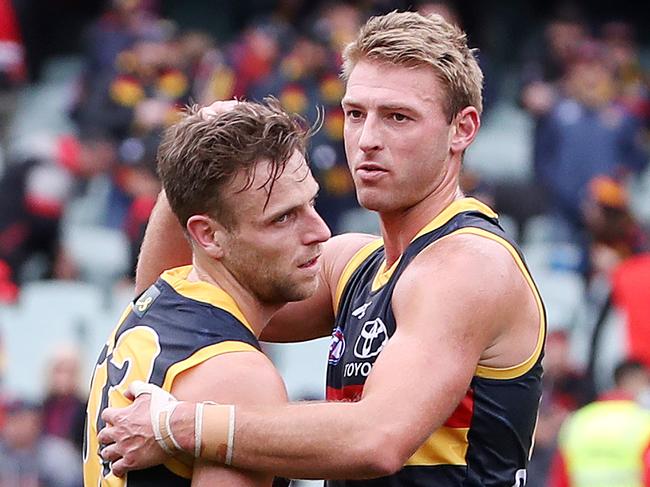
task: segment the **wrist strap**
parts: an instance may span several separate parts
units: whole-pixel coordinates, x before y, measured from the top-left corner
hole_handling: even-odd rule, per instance
[[[171,430],[170,422],[171,416],[179,402],[171,402],[156,411],[153,407],[151,410],[151,421],[154,433],[154,437],[163,450],[169,455],[173,455],[181,449]]]
[[[142,394],[150,394],[150,420],[155,439],[159,446],[169,455],[175,455],[181,449],[179,444],[173,435],[170,425],[171,416],[175,409],[179,403],[170,393],[153,384],[147,383],[140,381],[134,381],[129,388],[132,395],[136,398]]]
[[[196,416],[195,421],[195,451],[201,458],[214,461],[215,460],[226,465],[231,465],[233,460],[234,450],[235,416],[235,405],[225,405],[204,403],[200,408],[198,404],[195,412]]]

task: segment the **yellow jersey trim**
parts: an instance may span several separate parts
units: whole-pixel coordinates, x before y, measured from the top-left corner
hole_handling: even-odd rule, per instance
[[[258,349],[251,345],[246,343],[234,341],[226,341],[202,348],[186,359],[172,365],[167,371],[162,387],[165,391],[171,391],[174,379],[181,373],[209,359],[226,353],[237,352],[248,352],[252,351],[260,353]],[[170,458],[164,465],[175,474],[185,478],[191,478],[192,474],[193,465],[189,465],[175,458]]]
[[[406,462],[404,466],[422,466],[445,465],[466,465],[466,457],[468,446],[468,434],[469,428],[454,428],[442,426],[431,435]]]
[[[257,348],[247,343],[235,341],[225,341],[202,348],[186,359],[182,361],[174,363],[167,371],[165,377],[162,387],[165,390],[170,391],[174,380],[178,374],[195,366],[209,359],[223,354],[235,352],[247,352],[252,351],[261,353]]]
[[[346,265],[338,281],[334,301],[334,310],[335,316],[338,311],[339,303],[345,287],[354,272],[370,254],[379,248],[383,245],[383,239],[377,239],[367,244],[356,252]]]
[[[176,292],[188,298],[206,303],[225,310],[233,315],[246,326],[249,330],[255,334],[251,325],[233,298],[220,288],[204,281],[188,281],[187,278],[193,267],[192,265],[185,266],[174,268],[164,272],[160,277],[174,288]]]
[[[477,211],[491,218],[497,218],[497,214],[493,210],[483,203],[473,198],[463,198],[454,201],[435,217],[431,222],[426,225],[411,239],[411,243],[421,236],[443,226],[453,218],[460,213],[468,211]],[[401,260],[401,256],[388,268],[386,268],[386,261],[382,263],[373,281],[371,289],[374,292],[384,286],[390,279]]]
[[[447,237],[460,234],[473,234],[490,239],[500,244],[507,249],[515,261],[525,279],[532,291],[537,305],[540,318],[538,337],[535,349],[530,357],[521,363],[510,367],[502,368],[498,368],[478,365],[475,374],[478,377],[493,379],[500,379],[504,380],[517,378],[529,371],[537,361],[541,353],[544,344],[546,327],[544,310],[540,294],[534,282],[523,261],[518,253],[510,242],[501,237],[483,229],[472,227],[465,227],[451,233]]]

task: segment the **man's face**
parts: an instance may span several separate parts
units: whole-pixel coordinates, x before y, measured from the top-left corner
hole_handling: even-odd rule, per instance
[[[318,187],[302,155],[296,151],[289,160],[283,174],[274,182],[270,198],[266,204],[268,187],[259,188],[267,178],[270,165],[263,161],[257,166],[253,185],[245,191],[237,192],[245,182],[243,174],[236,178],[226,198],[228,208],[233,211],[236,223],[228,235],[227,250],[222,262],[238,281],[262,302],[275,304],[305,299],[316,291],[320,262],[321,246],[331,235],[327,226],[313,208]]]
[[[342,104],[345,114],[344,132],[346,153],[360,204],[369,209],[382,212],[390,212],[408,209],[426,198],[441,184],[447,170],[452,132],[442,107],[443,90],[432,69],[428,67],[408,68],[392,64],[372,62],[362,59],[355,66],[350,75]]]

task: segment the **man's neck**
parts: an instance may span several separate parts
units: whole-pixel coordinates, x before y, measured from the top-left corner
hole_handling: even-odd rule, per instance
[[[278,304],[274,305],[265,304],[261,302],[247,289],[239,283],[235,277],[222,266],[218,264],[206,263],[200,258],[194,255],[192,264],[193,268],[186,280],[195,282],[200,281],[205,282],[220,289],[229,295],[233,299],[252,328],[253,333],[258,337],[271,318],[282,306]]]
[[[454,201],[464,196],[459,187],[455,185],[433,193],[412,207],[395,212],[387,213],[380,213],[381,224],[387,268],[397,261],[419,231],[429,223]]]

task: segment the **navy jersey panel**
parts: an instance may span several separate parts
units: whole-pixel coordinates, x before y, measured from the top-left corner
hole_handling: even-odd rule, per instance
[[[525,473],[541,394],[542,350],[537,351],[529,367],[516,377],[498,378],[475,375],[464,399],[446,423],[421,448],[434,454],[420,454],[420,449],[399,472],[386,478],[360,481],[328,481],[328,487],[383,486],[513,486]],[[400,275],[417,255],[437,240],[458,231],[485,232],[511,248],[511,252],[518,256],[522,273],[530,276],[518,249],[505,235],[494,215],[488,213],[480,202],[475,205],[463,203],[465,210],[457,212],[447,221],[415,238],[407,248],[383,285],[372,287],[383,268],[385,258],[383,246],[376,249],[358,265],[345,285],[339,302],[330,350],[327,377],[327,400],[355,401],[360,399],[365,382],[378,356],[397,328],[391,305],[392,294]],[[542,344],[545,328],[545,313],[539,299],[540,312]],[[539,298],[537,290],[532,283],[534,295]],[[429,371],[413,371],[426,376]],[[447,454],[451,451],[463,453]]]
[[[187,486],[191,485],[191,466],[172,459],[166,465],[129,473],[125,481],[110,475],[109,465],[97,458],[98,447],[95,434],[106,425],[99,414],[106,407],[124,403],[122,392],[134,378],[153,383],[169,391],[176,376],[210,358],[229,351],[260,350],[259,342],[249,328],[228,309],[231,298],[220,290],[193,284],[199,291],[195,300],[191,292],[183,294],[179,290],[187,282],[182,275],[187,269],[180,268],[163,274],[172,278],[179,275],[174,285],[162,278],[134,300],[100,354],[93,378],[89,400],[89,412],[87,425],[90,429],[84,453],[84,476],[86,485],[112,487]],[[201,300],[206,296],[223,296],[224,308]]]

